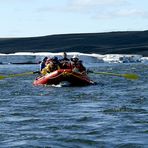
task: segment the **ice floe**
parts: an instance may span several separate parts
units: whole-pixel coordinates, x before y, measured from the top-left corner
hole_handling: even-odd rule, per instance
[[[142,55],[128,55],[124,54],[126,55],[122,54],[109,54],[105,55],[105,57],[103,59],[103,61],[110,63],[130,63],[137,62],[141,62]]]

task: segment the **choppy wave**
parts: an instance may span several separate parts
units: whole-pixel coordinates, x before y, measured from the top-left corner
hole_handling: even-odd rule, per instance
[[[77,52],[67,52],[68,56],[70,59],[73,55],[77,55],[82,60],[86,63],[139,63],[148,63],[148,57],[144,57],[141,55],[136,55],[118,54],[108,54],[104,55],[96,54],[95,53],[89,54]],[[26,63],[31,64],[39,63],[45,56],[51,57],[56,56],[59,58],[62,58],[62,52],[57,53],[45,52],[34,53],[32,52],[17,52],[19,53],[7,54],[0,54],[0,63],[3,64],[22,64]]]

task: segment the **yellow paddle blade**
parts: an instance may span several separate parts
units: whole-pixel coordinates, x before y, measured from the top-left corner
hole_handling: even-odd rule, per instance
[[[28,75],[33,74],[35,73],[33,72],[25,72],[27,73],[15,74],[11,74],[6,76],[0,75],[0,80],[7,78],[15,77]]]
[[[12,77],[23,76],[33,74],[33,72],[26,72],[24,73],[16,74],[12,74],[5,77]]]
[[[0,80],[1,80],[7,77],[5,76],[0,75]]]
[[[92,73],[98,74],[107,75],[116,76],[123,77],[127,79],[136,80],[140,77],[139,76],[135,74],[120,74],[107,72],[94,72]]]
[[[139,79],[139,76],[135,74],[122,74],[122,76],[128,79],[136,80]]]

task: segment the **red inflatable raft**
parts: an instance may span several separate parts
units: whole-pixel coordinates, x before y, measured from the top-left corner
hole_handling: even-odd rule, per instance
[[[50,85],[54,84],[56,85],[64,81],[66,81],[70,83],[72,85],[81,86],[94,84],[94,82],[90,80],[88,76],[87,75],[76,72],[74,72],[70,69],[60,69],[45,75],[46,76],[39,77],[32,83],[35,85]]]

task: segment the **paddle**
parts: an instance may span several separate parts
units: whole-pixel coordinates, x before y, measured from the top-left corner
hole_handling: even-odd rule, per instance
[[[127,79],[136,80],[140,77],[139,76],[135,74],[119,74],[107,72],[100,72],[88,71],[88,72],[96,74],[108,75],[115,76],[123,77]]]
[[[0,75],[0,80],[7,78],[15,77],[19,76],[32,75],[30,74],[41,73],[38,71],[34,71],[36,72],[28,72],[17,74],[11,74],[6,76]]]

